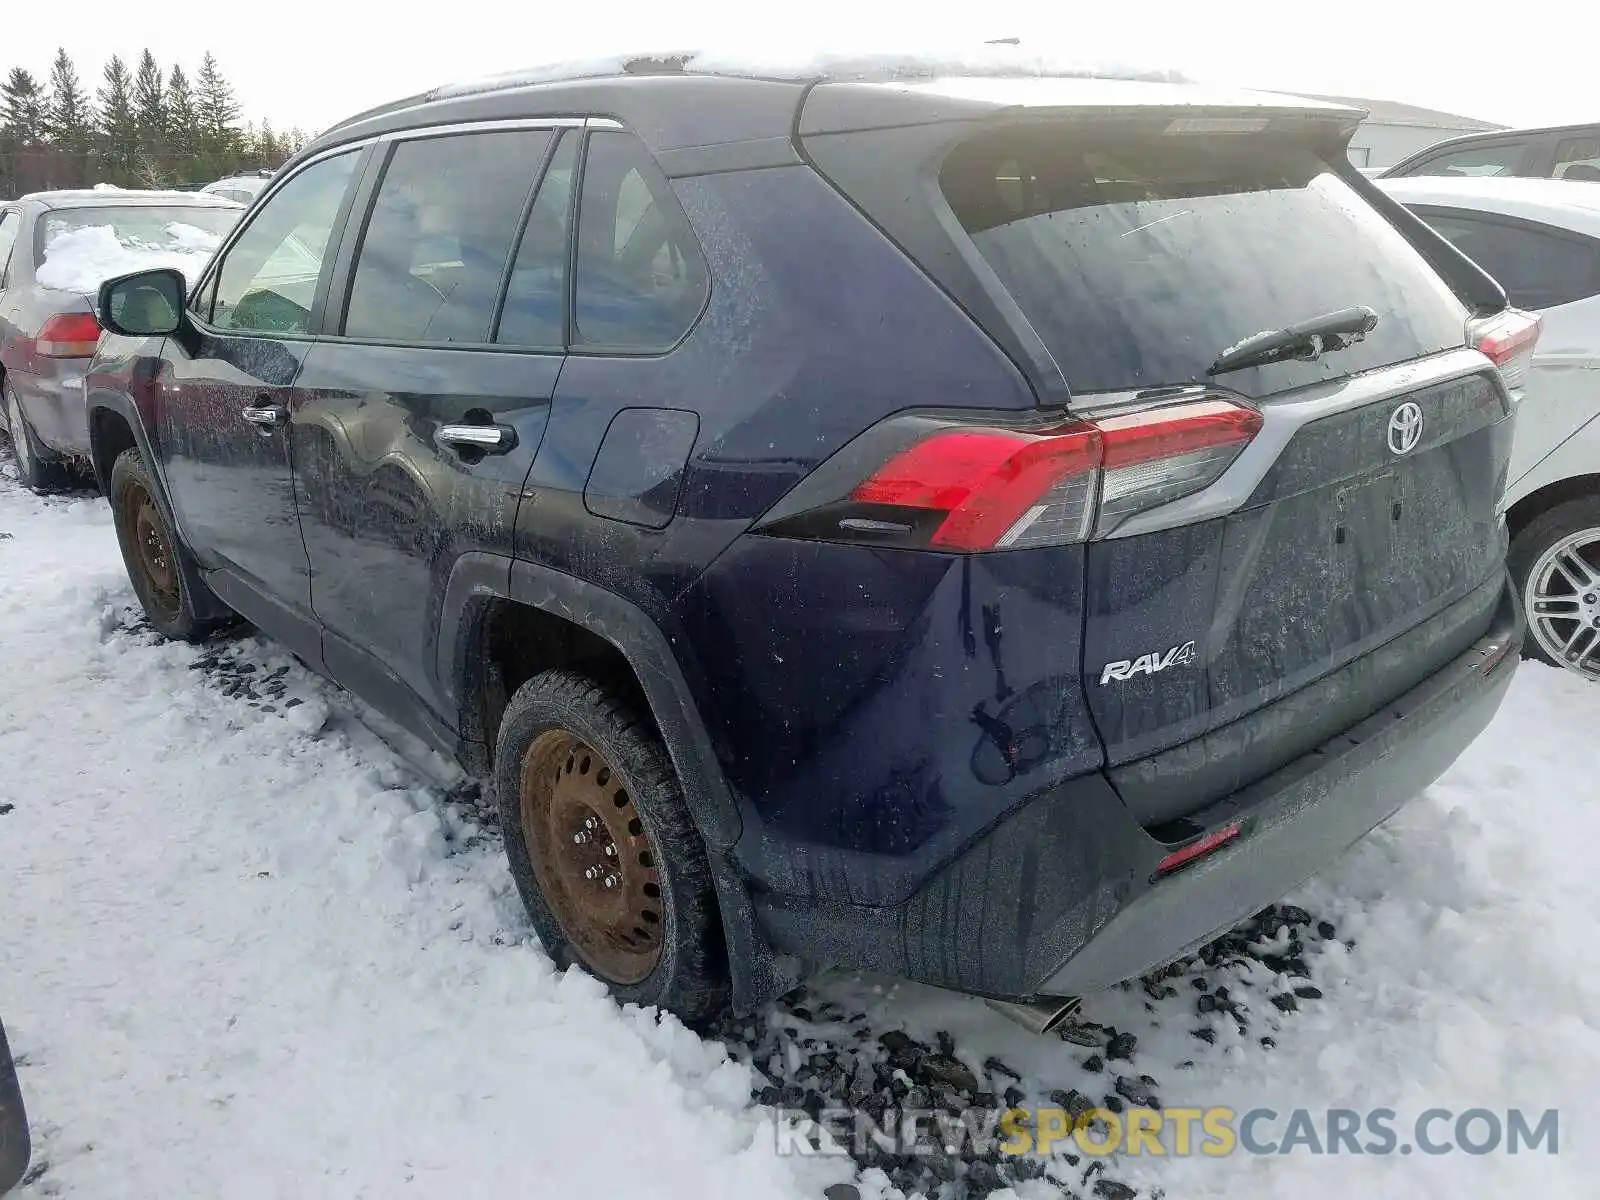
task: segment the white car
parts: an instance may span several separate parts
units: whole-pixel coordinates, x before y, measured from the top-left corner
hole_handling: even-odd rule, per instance
[[[268,170],[248,174],[223,178],[207,185],[200,190],[205,193],[219,196],[248,206],[266,187],[270,181],[273,173]]]
[[[1503,177],[1438,177],[1385,178],[1378,184],[1501,282],[1514,305],[1541,314],[1542,326],[1519,414],[1505,501],[1511,541],[1509,563],[1522,592],[1529,625],[1527,654],[1600,680],[1600,244],[1600,187],[1585,182]]]

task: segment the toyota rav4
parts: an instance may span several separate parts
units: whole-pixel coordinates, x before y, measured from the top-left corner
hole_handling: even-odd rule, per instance
[[[237,614],[488,782],[521,898],[549,954],[597,974],[621,999],[667,1006],[691,1020],[778,994],[824,964],[876,970],[1042,1013],[1180,956],[1297,885],[1437,777],[1490,720],[1514,671],[1523,625],[1506,581],[1501,513],[1517,378],[1538,330],[1491,279],[1347,165],[1354,109],[1142,78],[720,74],[680,58],[600,76],[511,78],[414,97],[335,126],[278,173],[192,289],[172,271],[125,276],[101,289],[102,344],[86,385],[94,463],[148,622],[170,638],[199,639]]]

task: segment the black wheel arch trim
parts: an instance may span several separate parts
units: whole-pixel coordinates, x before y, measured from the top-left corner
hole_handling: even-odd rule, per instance
[[[116,455],[106,459],[98,445],[98,413],[111,412],[127,425],[154,484],[154,499],[175,540],[179,567],[199,618],[208,620],[229,617],[234,613],[219,599],[213,599],[213,590],[205,585],[201,575],[202,569],[196,560],[171,505],[161,460],[154,451],[138,409],[130,398],[115,392],[97,392],[90,395],[85,407],[90,443],[90,459],[97,486],[110,503],[110,474]]]
[[[488,773],[487,731],[470,697],[481,685],[481,623],[492,601],[503,599],[552,614],[596,634],[617,649],[637,677],[689,802],[690,813],[706,845],[727,943],[734,1010],[745,1013],[797,986],[804,976],[800,960],[776,953],[759,927],[747,884],[731,853],[743,827],[738,807],[718,762],[683,673],[664,633],[638,606],[608,589],[542,565],[489,553],[469,552],[457,559],[445,589],[435,664],[440,686],[458,711],[463,749],[468,758],[480,746],[482,772]]]

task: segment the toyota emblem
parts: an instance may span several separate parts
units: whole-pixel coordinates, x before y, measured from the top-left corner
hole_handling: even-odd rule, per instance
[[[1418,404],[1408,401],[1398,406],[1392,413],[1388,421],[1387,438],[1389,449],[1396,455],[1404,455],[1414,449],[1420,440],[1423,426],[1423,412]]]

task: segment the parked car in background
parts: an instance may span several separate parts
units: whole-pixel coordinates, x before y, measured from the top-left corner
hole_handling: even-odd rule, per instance
[[[546,951],[603,979],[618,997],[706,1019],[730,1001],[745,1009],[833,963],[983,995],[1039,1029],[1090,993],[1176,958],[1281,896],[1431,782],[1487,724],[1509,683],[1523,626],[1506,577],[1498,503],[1512,436],[1512,385],[1537,328],[1486,274],[1372,188],[1345,160],[1359,112],[1339,105],[1136,79],[876,75],[733,77],[657,63],[641,74],[483,83],[386,106],[329,130],[278,175],[192,288],[168,270],[107,283],[97,306],[108,326],[87,383],[93,455],[134,588],[154,629],[196,639],[238,613],[490,784],[516,884]]]
[[[1552,180],[1432,178],[1384,181],[1382,186],[1496,278],[1515,305],[1541,314],[1542,328],[1520,408],[1505,500],[1511,537],[1510,565],[1522,594],[1531,635],[1525,646],[1529,655],[1600,680],[1600,421],[1600,230],[1600,188]]]
[[[1416,153],[1381,173],[1382,178],[1425,176],[1506,177],[1558,178],[1576,182],[1600,182],[1600,123],[1532,129],[1496,131],[1447,139]]]
[[[263,169],[256,172],[223,178],[207,185],[200,189],[204,193],[219,196],[248,206],[265,189],[273,174],[271,170]]]
[[[101,281],[144,265],[173,264],[198,268],[242,212],[237,202],[191,193],[99,189],[30,194],[0,205],[0,408],[22,482],[35,490],[66,486],[85,475],[89,445],[82,392],[83,374],[101,333],[92,303]]]

